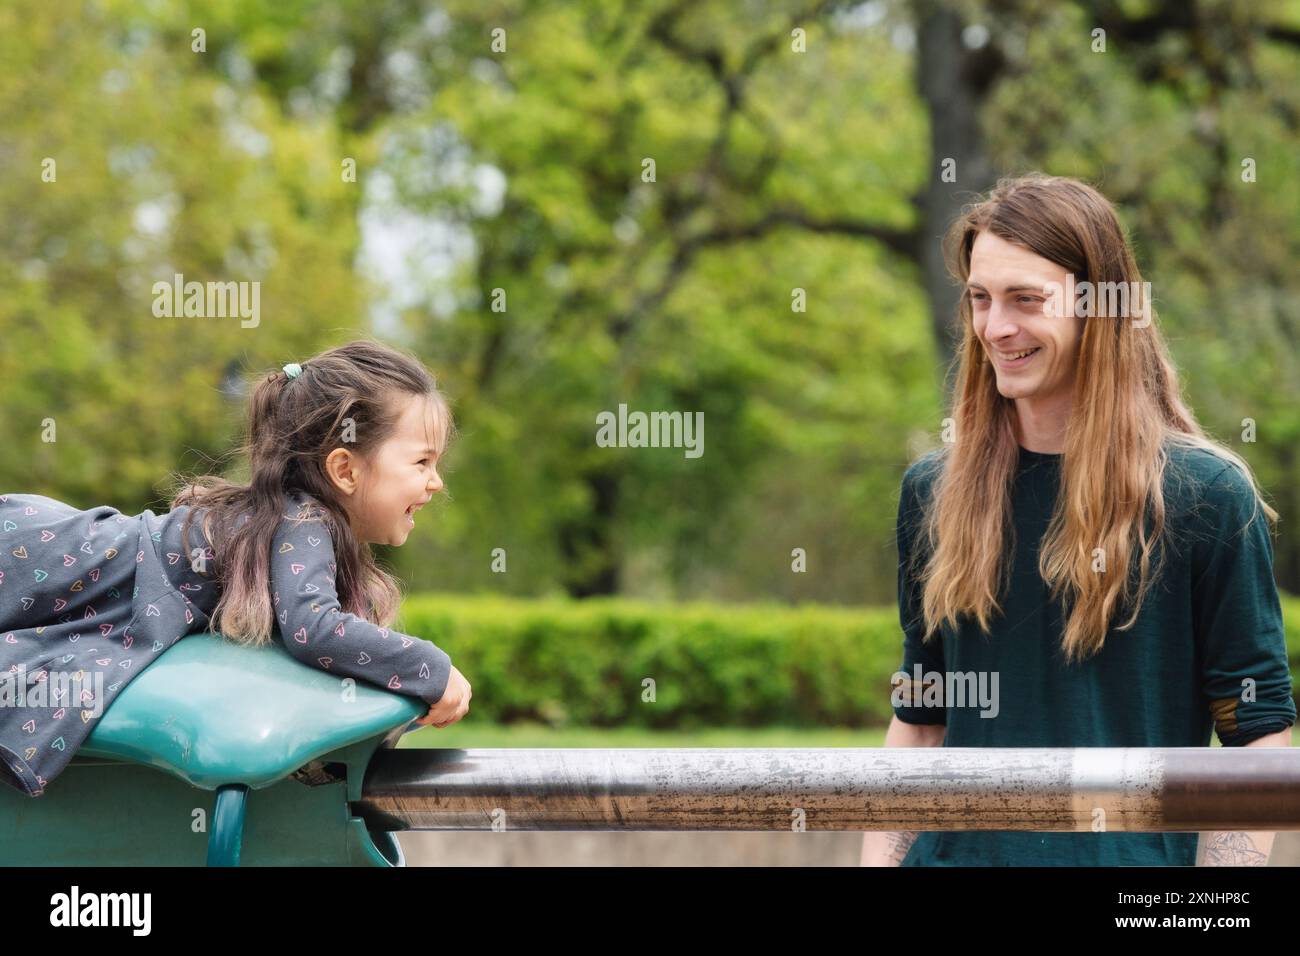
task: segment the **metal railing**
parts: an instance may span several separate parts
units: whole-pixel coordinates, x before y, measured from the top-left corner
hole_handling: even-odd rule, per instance
[[[950,830],[1113,831],[1300,830],[1300,748],[1089,748],[1063,749],[934,747],[873,749],[391,749],[375,753],[352,811],[375,830],[791,830]]]

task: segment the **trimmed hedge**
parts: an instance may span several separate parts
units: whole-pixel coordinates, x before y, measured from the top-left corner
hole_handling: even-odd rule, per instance
[[[889,723],[891,677],[901,662],[902,638],[895,609],[773,605],[659,604],[616,598],[576,601],[424,594],[407,598],[396,626],[406,633],[428,638],[445,650],[475,687],[474,715],[497,723],[534,719],[559,726],[678,728],[767,725],[869,727]],[[1300,665],[1300,599],[1282,596],[1293,676]],[[654,680],[654,702],[647,699],[646,679]]]

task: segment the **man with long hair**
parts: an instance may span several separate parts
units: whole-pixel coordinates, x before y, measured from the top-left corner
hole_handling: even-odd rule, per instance
[[[1223,746],[1288,746],[1295,715],[1268,521],[1278,516],[1261,498],[1250,468],[1240,456],[1208,437],[1186,405],[1134,257],[1111,203],[1078,180],[1032,175],[1005,181],[956,220],[946,242],[950,268],[963,285],[959,313],[963,333],[951,418],[945,422],[944,446],[911,464],[903,479],[898,512],[899,604],[904,649],[885,746],[1024,747],[1207,747],[1214,731]],[[863,865],[1194,865],[1198,833],[1105,832],[951,831],[864,834]],[[1203,833],[1202,865],[1264,865],[1271,849],[1273,833]],[[996,692],[997,701],[944,698],[952,673]]]

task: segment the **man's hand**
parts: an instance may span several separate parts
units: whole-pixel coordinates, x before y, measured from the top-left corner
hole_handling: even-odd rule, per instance
[[[1198,866],[1267,866],[1275,836],[1274,832],[1253,832],[1211,831],[1202,834],[1199,843]],[[1291,747],[1291,731],[1290,727],[1284,730],[1258,738],[1245,745],[1249,747]]]
[[[860,866],[900,866],[919,835],[919,831],[866,831],[864,836]],[[943,724],[910,724],[901,720],[896,715],[892,718],[884,740],[884,747],[902,747],[943,746],[947,727]]]
[[[415,722],[422,725],[431,725],[439,728],[443,728],[457,722],[467,714],[472,696],[471,686],[454,664],[450,669],[447,685],[443,694],[436,704],[432,704],[427,714]]]

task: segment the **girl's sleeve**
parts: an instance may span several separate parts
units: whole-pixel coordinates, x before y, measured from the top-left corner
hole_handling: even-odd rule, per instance
[[[341,611],[336,589],[336,564],[332,538],[324,521],[319,517],[282,521],[273,539],[270,572],[274,611],[282,639],[290,654],[300,661],[333,674],[357,678],[401,694],[418,697],[433,705],[442,697],[449,679],[451,664],[449,655],[428,641],[376,625],[356,615]]]

